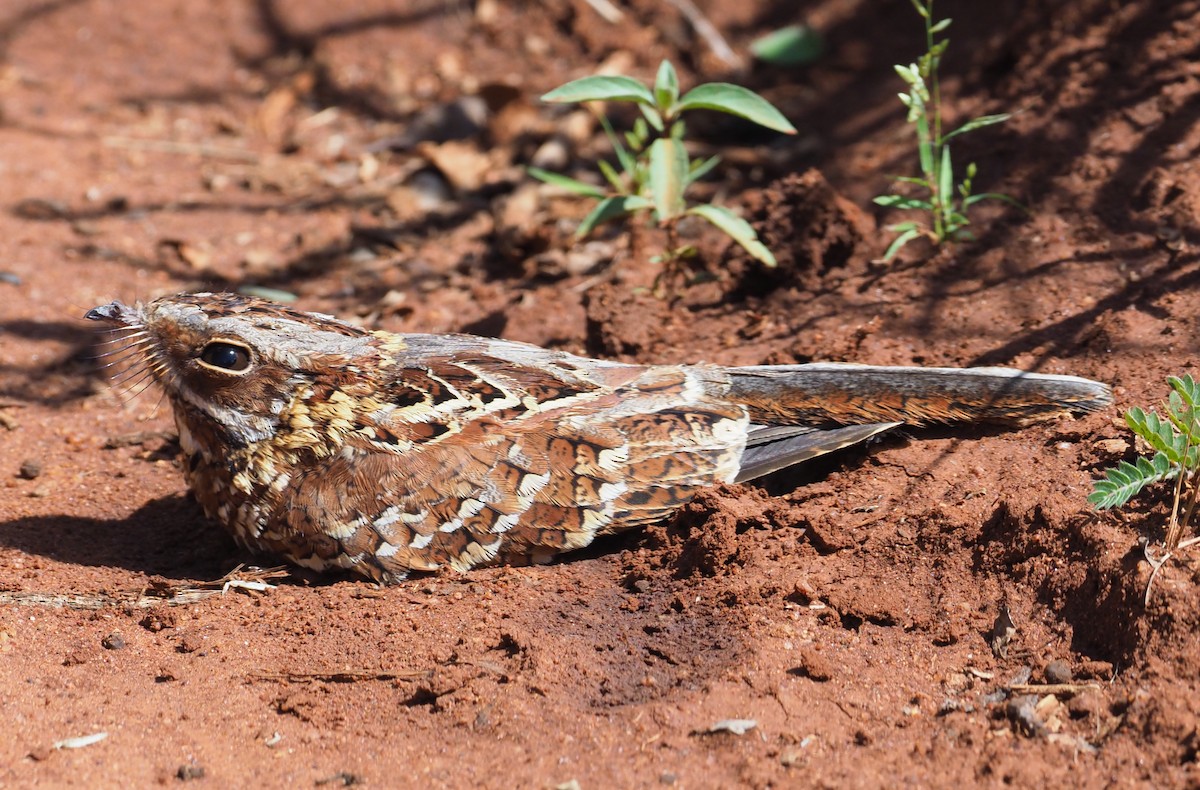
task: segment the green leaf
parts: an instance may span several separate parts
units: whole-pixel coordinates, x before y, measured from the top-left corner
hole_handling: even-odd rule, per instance
[[[527,172],[533,177],[548,184],[560,187],[579,195],[597,198],[603,198],[605,194],[603,190],[596,186],[567,176],[534,167],[527,167]]]
[[[933,145],[930,141],[928,119],[926,115],[920,114],[916,119],[916,124],[918,135],[918,149],[921,172],[931,184],[935,182]]]
[[[1172,392],[1171,397],[1174,402],[1172,406],[1178,405],[1182,408],[1177,410],[1173,409],[1169,410],[1166,415],[1167,420],[1178,430],[1183,441],[1183,446],[1189,455],[1192,447],[1196,445],[1198,437],[1200,437],[1200,425],[1196,411],[1182,406],[1176,394]],[[1178,462],[1187,467],[1186,455],[1182,455]]]
[[[614,152],[623,171],[633,178],[635,177],[637,170],[636,160],[621,142],[607,117],[600,115],[599,120],[613,148]]]
[[[919,75],[917,64],[912,64],[905,66],[897,63],[894,68],[897,73],[904,81],[910,85],[916,85],[922,82],[921,78]]]
[[[650,135],[648,125],[644,117],[640,117],[635,119],[631,133],[637,142],[631,147],[637,150],[641,150],[649,139]]]
[[[710,172],[721,160],[720,156],[715,155],[705,160],[695,160],[690,163],[687,180],[689,184],[702,178]]]
[[[1200,385],[1189,374],[1182,377],[1169,377],[1168,382],[1173,389],[1182,397],[1189,407],[1196,407],[1200,402]]]
[[[887,195],[874,198],[872,202],[882,206],[901,209],[932,210],[933,207],[930,201],[913,198],[897,195]]]
[[[610,163],[604,160],[599,160],[597,163],[598,168],[602,174],[615,191],[623,194],[629,192],[629,185],[622,180],[620,175]]]
[[[1162,419],[1153,411],[1147,412],[1138,407],[1133,407],[1126,412],[1125,421],[1133,432],[1144,439],[1154,449],[1166,454],[1170,461],[1177,464],[1183,461],[1187,442],[1186,437],[1177,433],[1169,420]]]
[[[964,200],[964,208],[984,200],[990,199],[999,200],[1008,204],[1018,209],[1026,214],[1030,214],[1029,209],[1021,203],[1013,198],[1002,193],[987,192],[972,195]]]
[[[669,61],[664,59],[660,64],[654,84],[654,94],[657,107],[661,114],[668,117],[672,114],[671,110],[679,96],[679,88],[678,77],[675,69]]]
[[[1187,444],[1193,446],[1200,444],[1200,410],[1196,407],[1200,399],[1200,389],[1190,376],[1178,377],[1168,377],[1168,382],[1174,391],[1169,394],[1167,417],[1172,423],[1185,437]],[[1192,464],[1184,463],[1190,468]]]
[[[1143,457],[1138,457],[1133,465],[1123,460],[1114,468],[1107,471],[1105,479],[1094,481],[1093,492],[1086,498],[1098,509],[1107,509],[1125,504],[1128,500],[1148,484],[1170,479],[1178,475],[1179,467],[1172,465],[1164,453],[1158,452],[1150,461]]]
[[[941,160],[938,175],[938,194],[935,202],[941,205],[945,211],[949,211],[953,203],[953,174],[950,149],[948,146],[943,146],[941,152]]]
[[[703,204],[691,207],[686,213],[703,218],[725,233],[746,250],[749,254],[769,267],[777,267],[777,261],[768,248],[759,241],[757,234],[750,224],[726,208],[709,204]]]
[[[581,222],[576,232],[576,237],[581,237],[587,235],[598,225],[633,213],[637,211],[651,208],[652,204],[644,198],[634,195],[621,195],[608,197],[600,201],[597,205]]]
[[[663,117],[656,108],[647,105],[639,104],[638,107],[646,121],[660,134],[665,131],[665,125]]]
[[[659,222],[670,220],[683,212],[685,207],[684,190],[688,182],[688,159],[686,151],[682,143],[674,138],[659,138],[649,148],[649,188]]]
[[[237,292],[249,296],[254,296],[281,303],[291,303],[297,300],[297,295],[291,292],[259,285],[247,284],[238,287]]]
[[[754,40],[749,46],[750,51],[758,60],[778,66],[793,67],[813,62],[819,58],[823,49],[823,42],[819,33],[804,25],[790,25],[764,35]]]
[[[678,112],[694,109],[709,109],[727,113],[744,118],[767,128],[787,134],[796,134],[796,129],[774,106],[757,94],[743,87],[727,83],[707,83],[694,88],[681,98],[676,108]]]
[[[653,95],[647,87],[633,78],[617,75],[608,76],[589,76],[569,82],[541,96],[541,100],[550,103],[572,103],[592,101],[630,101],[653,106],[655,102]]]
[[[931,36],[942,32],[949,28],[952,20],[949,17],[938,22],[931,27],[928,32]]]
[[[903,231],[889,246],[885,252],[883,259],[886,262],[891,262],[903,247],[908,243],[920,237],[924,232],[918,227],[910,227]]]
[[[950,140],[954,137],[986,126],[998,124],[1006,121],[1012,117],[1010,113],[1003,113],[978,117],[967,122],[962,126],[943,137],[943,142]]]

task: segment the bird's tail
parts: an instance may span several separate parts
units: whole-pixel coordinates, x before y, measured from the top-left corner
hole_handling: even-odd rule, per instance
[[[822,363],[805,365],[728,368],[722,370],[722,396],[746,406],[753,424],[735,481],[748,480],[868,439],[897,425],[957,422],[1003,423],[1021,425],[1060,416],[1092,412],[1112,404],[1111,390],[1105,384],[1078,377],[1030,373],[1006,368],[942,368],[886,367]]]
[[[965,422],[1024,424],[1071,414],[1090,413],[1112,404],[1112,393],[1107,385],[1080,377],[1032,373],[1006,368],[946,368],[890,367],[824,363],[787,366],[765,366],[726,368],[729,398],[747,406],[753,423],[765,425],[806,425],[815,427],[898,422],[914,424]]]

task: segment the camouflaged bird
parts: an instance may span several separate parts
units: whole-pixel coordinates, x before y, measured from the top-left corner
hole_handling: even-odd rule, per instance
[[[515,342],[462,335],[394,334],[363,329],[335,319],[240,295],[203,293],[162,298],[132,307],[116,302],[90,310],[86,317],[113,325],[116,363],[134,387],[140,375],[161,384],[175,413],[188,484],[207,515],[224,525],[242,546],[315,569],[347,568],[384,584],[402,579],[412,570],[465,569],[500,559],[544,559],[589,544],[595,537],[661,520],[715,482],[745,481],[863,440],[902,423],[977,421],[1022,423],[1101,408],[1112,401],[1106,385],[1076,377],[1041,375],[1000,368],[952,369],[816,364],[780,366],[638,365],[595,360]]]

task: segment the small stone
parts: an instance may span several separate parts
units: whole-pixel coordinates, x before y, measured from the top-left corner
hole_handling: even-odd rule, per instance
[[[568,166],[570,157],[567,146],[561,138],[552,137],[541,145],[531,157],[530,164],[535,167],[554,172],[561,172]]]
[[[27,459],[21,463],[19,470],[19,476],[24,479],[29,480],[33,480],[40,476],[43,470],[43,466],[41,462],[35,459]]]
[[[567,274],[577,276],[588,274],[611,262],[615,255],[615,249],[612,244],[604,241],[593,240],[580,247],[572,248],[566,255],[564,268]]]
[[[712,734],[728,732],[738,736],[744,735],[757,727],[757,721],[752,719],[724,719],[714,723],[704,732],[707,734]]]
[[[419,171],[409,179],[407,186],[412,189],[417,197],[419,207],[427,211],[435,209],[452,200],[453,196],[452,190],[445,177],[436,171],[427,169]]]
[[[1095,442],[1096,449],[1110,456],[1117,457],[1122,456],[1131,449],[1127,440],[1117,438],[1111,439],[1102,439]]]
[[[1022,695],[1011,698],[1007,703],[1005,712],[1010,721],[1027,735],[1041,735],[1045,730],[1045,726],[1038,717],[1036,707],[1038,699],[1036,695]]]
[[[1072,670],[1068,662],[1061,659],[1057,659],[1048,663],[1044,669],[1044,677],[1047,683],[1056,684],[1067,684],[1072,682],[1073,677]]]
[[[1008,686],[1016,686],[1028,684],[1032,677],[1032,668],[1026,665],[1019,668],[1010,678],[1008,682]]]
[[[783,751],[780,757],[780,763],[786,767],[792,767],[803,760],[803,752],[798,748],[792,747]]]
[[[126,648],[126,642],[122,636],[115,632],[104,637],[101,641],[102,646],[106,649],[113,650],[120,650]]]
[[[991,631],[989,643],[993,653],[997,658],[1006,658],[1009,643],[1017,632],[1017,628],[1007,607],[1001,604]]]
[[[186,764],[179,766],[176,772],[176,777],[182,781],[186,781],[203,778],[205,775],[205,770],[202,766],[191,764]]]

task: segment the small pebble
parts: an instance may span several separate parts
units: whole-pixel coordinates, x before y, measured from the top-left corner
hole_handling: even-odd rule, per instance
[[[531,157],[530,164],[535,167],[551,171],[564,171],[569,163],[570,156],[567,147],[562,139],[555,137],[548,140],[539,147]]]
[[[1072,682],[1073,677],[1072,670],[1068,662],[1061,659],[1057,659],[1048,663],[1044,670],[1044,677],[1047,683],[1056,684],[1067,684]]]
[[[203,778],[205,775],[205,770],[202,766],[190,764],[183,764],[177,769],[176,776],[179,780],[186,781]]]
[[[1005,712],[1010,721],[1021,728],[1028,735],[1037,735],[1042,733],[1045,729],[1044,725],[1037,716],[1036,706],[1038,698],[1036,695],[1020,695],[1010,699],[1007,704]]]
[[[27,459],[21,463],[19,470],[19,476],[24,479],[29,480],[33,480],[40,476],[43,470],[42,464],[39,460],[33,459]]]
[[[125,648],[126,643],[123,637],[118,633],[115,632],[104,637],[101,642],[103,647],[110,650],[120,650]]]
[[[1008,681],[1008,685],[1012,686],[1017,685],[1023,685],[1029,683],[1032,676],[1032,669],[1028,666],[1023,666],[1018,669]]]

